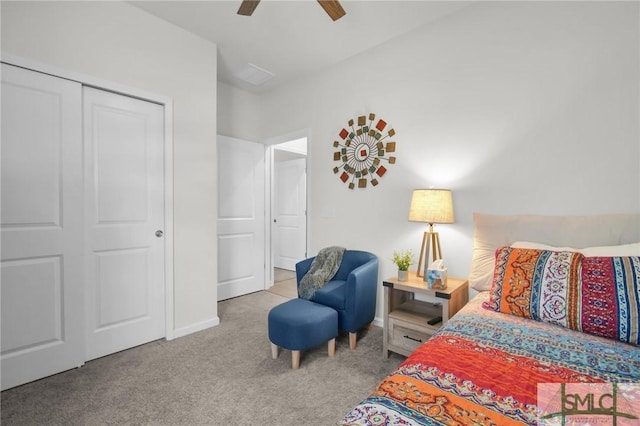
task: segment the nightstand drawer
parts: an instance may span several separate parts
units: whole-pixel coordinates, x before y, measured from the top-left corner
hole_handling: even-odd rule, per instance
[[[409,327],[411,325],[395,320],[390,320],[390,334],[389,343],[392,345],[401,347],[409,351],[413,351],[419,346],[430,338],[431,334],[426,333],[423,331],[419,331]]]
[[[468,281],[463,279],[449,277],[447,289],[437,290],[427,288],[422,277],[418,277],[415,272],[410,272],[408,280],[400,281],[395,277],[383,281],[384,293],[384,316],[383,353],[387,359],[391,351],[408,357],[418,346],[425,342],[468,302]]]

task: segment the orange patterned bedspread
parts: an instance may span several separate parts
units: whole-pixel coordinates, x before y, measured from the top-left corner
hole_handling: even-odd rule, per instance
[[[538,383],[621,383],[640,382],[640,347],[581,333],[557,326],[487,310],[481,304],[488,299],[487,293],[481,293],[440,330],[434,337],[420,347],[390,375],[382,381],[369,397],[344,416],[341,425],[487,425],[536,424],[539,410],[536,404]]]

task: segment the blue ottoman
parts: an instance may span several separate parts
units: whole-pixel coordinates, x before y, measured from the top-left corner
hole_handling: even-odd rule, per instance
[[[303,299],[298,298],[290,300],[271,309],[268,315],[268,324],[269,340],[271,341],[272,355],[274,359],[278,357],[278,348],[281,347],[292,351],[292,368],[297,369],[300,363],[300,351],[307,350],[328,342],[328,353],[331,358],[335,353],[335,339],[338,334],[338,314],[334,309]]]

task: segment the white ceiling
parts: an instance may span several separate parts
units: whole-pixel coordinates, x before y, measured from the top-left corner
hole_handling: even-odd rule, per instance
[[[468,5],[469,1],[447,1],[415,0],[411,1],[341,0],[347,15],[333,22],[315,0],[262,0],[251,17],[236,15],[242,0],[172,1],[156,1],[131,1],[135,6],[217,44],[218,48],[218,80],[256,93],[266,91],[345,60],[357,54],[440,18]],[[272,72],[276,76],[259,87],[234,78],[234,74],[250,63]]]

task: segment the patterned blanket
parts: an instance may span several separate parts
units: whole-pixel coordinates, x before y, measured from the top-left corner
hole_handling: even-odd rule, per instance
[[[368,398],[347,413],[340,424],[345,425],[508,425],[535,424],[539,411],[537,404],[537,383],[640,383],[640,347],[578,332],[554,325],[483,309],[481,304],[488,299],[488,293],[481,293],[468,304],[431,339],[421,346],[392,373],[380,383]]]

